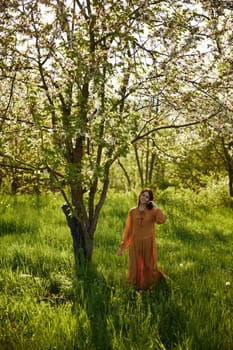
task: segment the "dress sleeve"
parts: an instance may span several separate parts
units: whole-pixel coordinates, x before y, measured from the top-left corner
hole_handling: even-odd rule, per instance
[[[160,224],[162,224],[166,222],[167,218],[167,216],[163,213],[161,209],[157,208],[154,209],[155,213],[155,223]]]
[[[132,218],[131,211],[129,211],[127,217],[125,227],[123,232],[122,239],[120,246],[123,251],[128,248],[132,240],[132,221],[131,223]]]

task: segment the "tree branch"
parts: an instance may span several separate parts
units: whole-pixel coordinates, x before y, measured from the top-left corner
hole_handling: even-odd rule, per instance
[[[201,120],[198,120],[193,122],[181,124],[175,125],[174,124],[158,126],[141,135],[136,136],[131,142],[131,144],[133,144],[139,140],[143,139],[152,133],[160,130],[169,129],[176,129],[189,127],[195,125],[200,124],[216,116],[220,113],[221,109],[218,110],[218,111],[212,114],[208,117]]]

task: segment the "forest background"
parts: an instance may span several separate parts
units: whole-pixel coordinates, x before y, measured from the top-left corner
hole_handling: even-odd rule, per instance
[[[1,79],[0,94],[0,181],[2,197],[10,193],[18,198],[33,194],[37,195],[39,205],[41,196],[52,193],[56,199],[59,192],[65,204],[58,200],[56,210],[62,207],[71,236],[76,268],[93,259],[96,231],[109,194],[132,193],[133,199],[142,187],[151,186],[166,209],[170,192],[178,199],[180,191],[186,190],[196,211],[199,201],[203,204],[203,192],[209,207],[224,206],[228,215],[231,211],[233,193],[232,84],[232,15],[233,7],[231,1],[156,1],[32,0],[8,1],[2,0],[0,6],[0,75]],[[12,229],[2,221],[2,232]],[[225,348],[230,344],[227,337]],[[132,197],[127,203],[133,205]],[[50,216],[49,210],[43,215]]]

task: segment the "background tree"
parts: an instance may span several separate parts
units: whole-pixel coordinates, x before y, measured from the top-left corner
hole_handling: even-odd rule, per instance
[[[209,172],[215,170],[216,178],[221,174],[227,174],[229,181],[229,193],[232,197],[232,164],[233,160],[232,155],[232,127],[233,123],[232,114],[232,90],[231,86],[232,74],[232,51],[231,38],[232,18],[232,7],[229,2],[202,1],[195,4],[201,5],[201,12],[195,16],[195,34],[205,39],[205,41],[200,41],[197,53],[199,52],[199,60],[198,64],[201,68],[197,76],[196,64],[191,64],[194,69],[195,79],[186,79],[197,92],[203,100],[195,108],[197,113],[200,107],[200,115],[205,115],[209,111],[211,118],[207,118],[202,127],[196,129],[195,134],[199,136],[199,156],[200,161],[195,161],[196,166],[191,169],[199,168],[199,174],[202,170],[204,175]],[[186,91],[183,95],[184,102],[188,101],[189,107],[197,103],[194,92]],[[194,159],[191,152],[187,153]],[[219,109],[219,113],[213,112]]]

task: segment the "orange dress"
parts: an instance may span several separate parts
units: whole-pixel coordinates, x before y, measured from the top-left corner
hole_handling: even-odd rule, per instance
[[[159,279],[164,277],[161,271],[157,269],[157,252],[155,238],[155,224],[163,224],[167,218],[165,214],[158,208],[154,207],[150,210],[146,208],[141,212],[138,207],[130,209],[128,214],[121,244],[122,252],[129,247],[128,266],[128,283],[134,286],[138,289],[148,289],[152,288],[155,282]]]

